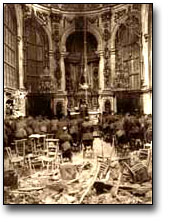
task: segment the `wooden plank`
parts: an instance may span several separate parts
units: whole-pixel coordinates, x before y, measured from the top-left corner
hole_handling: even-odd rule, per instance
[[[87,188],[81,197],[79,201],[79,204],[81,204],[85,197],[88,193],[93,185],[97,178],[98,173],[100,168],[98,163],[97,162],[97,167],[96,172],[94,176],[87,187]]]
[[[23,188],[19,188],[18,191],[24,192],[28,192],[41,190],[45,188],[45,186],[41,187],[33,187]]]

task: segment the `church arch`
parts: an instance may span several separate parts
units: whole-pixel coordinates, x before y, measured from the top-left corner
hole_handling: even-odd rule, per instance
[[[63,34],[61,38],[61,44],[60,51],[62,52],[66,52],[66,43],[67,39],[70,35],[76,31],[75,26],[76,25],[73,25],[69,27]],[[100,31],[95,28],[96,27],[90,26],[89,26],[87,30],[90,33],[94,35],[97,40],[98,44],[97,50],[99,51],[103,50],[103,44],[102,37]]]

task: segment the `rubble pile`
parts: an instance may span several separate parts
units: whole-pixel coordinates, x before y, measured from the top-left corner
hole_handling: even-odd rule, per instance
[[[142,149],[130,153],[128,157],[124,158],[119,157],[110,159],[103,159],[99,161],[96,159],[83,159],[83,161],[78,163],[65,163],[61,164],[54,170],[49,172],[47,171],[38,171],[35,173],[25,177],[18,175],[18,180],[17,187],[9,184],[5,187],[4,194],[5,203],[8,204],[152,204],[152,168],[151,160],[152,162],[151,151]]]

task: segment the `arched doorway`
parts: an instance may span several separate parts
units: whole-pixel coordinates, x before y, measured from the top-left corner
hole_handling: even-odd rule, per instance
[[[79,107],[81,102],[85,100],[85,90],[81,86],[85,83],[84,70],[84,31],[76,31],[68,36],[66,43],[66,49],[68,54],[65,60],[65,71],[66,85],[66,89],[68,96],[68,109],[72,109],[75,107]],[[98,76],[99,68],[99,58],[96,53],[98,45],[95,37],[91,33],[87,32],[87,79],[88,89],[87,94],[88,100],[88,109],[96,109],[98,106],[98,100],[99,80]]]

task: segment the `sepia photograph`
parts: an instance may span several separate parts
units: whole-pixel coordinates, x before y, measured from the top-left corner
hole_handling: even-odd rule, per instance
[[[153,3],[135,3],[103,3],[83,4],[77,3],[49,4],[3,3],[3,130],[3,205],[10,205],[115,205],[153,205],[152,190],[153,168],[152,151],[152,33]]]

